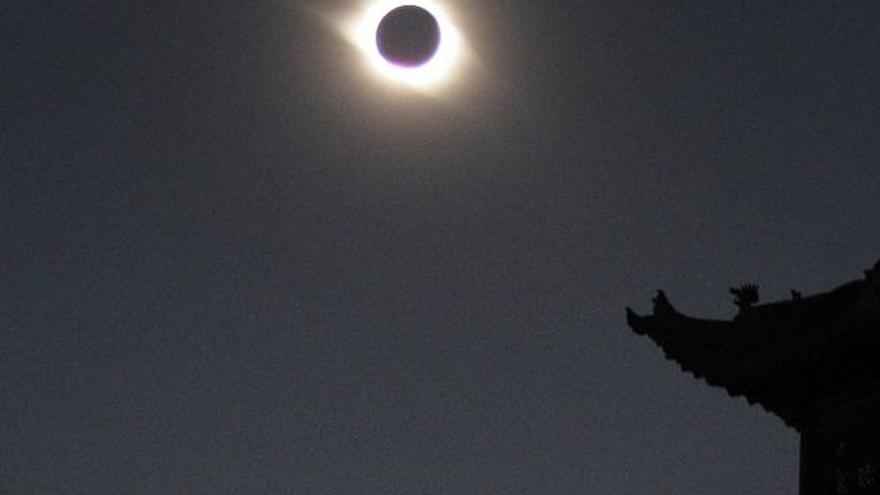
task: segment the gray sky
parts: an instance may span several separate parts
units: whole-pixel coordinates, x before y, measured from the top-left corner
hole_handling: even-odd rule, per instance
[[[3,493],[236,493],[476,495],[682,493],[721,495],[795,493],[799,439],[780,420],[685,374],[625,326],[624,306],[647,312],[654,289],[664,288],[680,310],[703,317],[732,317],[728,285],[757,281],[764,301],[785,298],[792,287],[808,295],[861,276],[880,256],[880,63],[879,9],[875,2],[505,2],[449,3],[472,53],[453,84],[430,96],[381,84],[364,71],[363,56],[332,28],[337,15],[359,9],[357,2],[276,2],[15,2],[0,18],[0,155],[4,168],[0,186],[0,487]]]

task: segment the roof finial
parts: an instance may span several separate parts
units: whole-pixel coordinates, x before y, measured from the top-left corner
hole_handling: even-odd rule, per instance
[[[739,307],[740,311],[746,310],[759,301],[759,285],[752,283],[745,284],[738,288],[730,287],[729,292],[734,295],[734,304]]]
[[[654,316],[669,317],[678,315],[677,310],[672,306],[663,290],[658,290],[655,298],[653,298],[653,312]]]

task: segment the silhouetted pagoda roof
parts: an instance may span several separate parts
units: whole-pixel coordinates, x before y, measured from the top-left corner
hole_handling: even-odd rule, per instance
[[[841,394],[852,393],[877,385],[880,380],[880,262],[865,273],[865,278],[848,283],[828,292],[804,298],[794,291],[792,300],[767,304],[757,305],[757,286],[745,286],[741,289],[731,289],[739,298],[740,312],[730,321],[701,319],[686,316],[675,309],[662,290],[654,300],[653,315],[641,317],[627,307],[627,323],[637,334],[646,335],[662,348],[668,358],[680,364],[682,369],[706,380],[709,384],[722,387],[732,396],[742,396],[776,414],[788,424],[800,429],[815,408],[828,401],[841,400]]]

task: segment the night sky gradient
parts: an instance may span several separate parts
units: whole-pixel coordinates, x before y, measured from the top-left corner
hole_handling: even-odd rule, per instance
[[[646,313],[655,290],[662,287],[680,310],[696,316],[730,318],[736,311],[726,288],[748,281],[761,284],[763,301],[787,298],[792,287],[808,295],[860,277],[880,256],[880,4],[872,1],[488,1],[449,3],[472,50],[471,62],[447,90],[431,97],[376,81],[363,67],[362,56],[328,24],[328,17],[359,8],[358,3],[289,1],[57,2],[30,0],[4,5],[0,26],[0,494],[67,494],[531,495],[676,493],[726,495],[796,493],[799,437],[778,419],[688,375],[625,325],[624,306]]]

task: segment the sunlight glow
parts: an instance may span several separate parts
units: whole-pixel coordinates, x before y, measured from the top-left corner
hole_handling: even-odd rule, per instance
[[[399,83],[422,91],[433,91],[450,81],[463,57],[463,44],[461,35],[447,9],[435,0],[413,0],[409,1],[389,0],[368,0],[362,11],[356,15],[343,26],[343,32],[352,44],[362,52],[369,67],[377,75],[389,81]],[[386,60],[380,53],[376,43],[376,31],[383,17],[393,9],[405,5],[412,5],[424,8],[434,16],[440,27],[440,43],[435,54],[428,62],[416,67],[405,67],[396,65]]]

